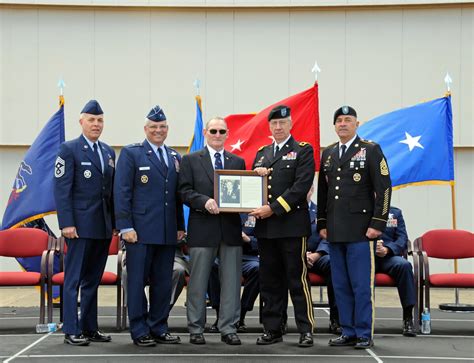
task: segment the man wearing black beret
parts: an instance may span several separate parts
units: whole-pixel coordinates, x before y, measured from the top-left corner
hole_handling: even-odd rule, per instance
[[[281,105],[271,109],[268,118],[270,130],[275,141],[270,145],[260,148],[253,163],[253,169],[263,176],[268,175],[268,204],[255,209],[250,215],[256,216],[257,220],[254,233],[258,240],[260,256],[260,286],[263,303],[262,314],[264,333],[257,341],[258,346],[282,342],[281,322],[287,294],[289,289],[295,312],[295,318],[300,337],[298,345],[302,347],[313,346],[313,335],[314,321],[311,294],[307,276],[306,259],[307,237],[311,235],[310,219],[306,197],[309,190],[312,185],[315,171],[313,149],[308,143],[295,141],[290,133],[292,125],[289,106]]]
[[[373,346],[374,311],[375,241],[384,231],[388,219],[391,194],[391,182],[387,162],[379,145],[359,138],[356,132],[359,124],[356,111],[351,106],[343,106],[335,111],[333,122],[339,141],[326,148],[322,154],[318,185],[317,227],[322,237],[330,242],[330,259],[332,279],[342,332],[341,336],[328,342],[332,346],[353,346],[357,349],[365,349]]]

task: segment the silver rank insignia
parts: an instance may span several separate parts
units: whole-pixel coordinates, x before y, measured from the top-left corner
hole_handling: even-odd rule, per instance
[[[58,156],[55,162],[55,177],[58,178],[62,177],[65,173],[65,161],[59,156]]]
[[[90,170],[85,170],[84,172],[84,176],[87,180],[88,179],[92,176],[92,174]]]
[[[146,175],[142,175],[141,177],[141,181],[144,185],[145,184],[148,182],[148,176]]]
[[[353,180],[356,182],[359,182],[361,179],[361,174],[357,173],[356,172],[353,176]]]

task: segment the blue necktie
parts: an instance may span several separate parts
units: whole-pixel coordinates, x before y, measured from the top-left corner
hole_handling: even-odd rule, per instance
[[[161,148],[158,148],[159,158],[160,161],[162,165],[163,169],[165,173],[166,175],[168,171],[168,168],[164,160],[163,152]]]
[[[346,145],[341,145],[341,151],[340,158],[339,157],[340,161],[343,157],[347,147]]]
[[[216,170],[223,169],[223,166],[221,158],[221,154],[219,153],[215,153],[215,168]]]
[[[98,162],[98,166],[99,164],[101,168],[101,172],[103,172],[103,167],[102,163],[100,159],[98,148],[98,147],[97,143],[94,143],[93,146],[93,150],[95,161]]]

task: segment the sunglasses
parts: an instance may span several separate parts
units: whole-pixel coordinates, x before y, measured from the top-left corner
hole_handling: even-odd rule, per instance
[[[219,130],[215,129],[211,129],[209,130],[208,130],[210,134],[213,134],[214,135],[218,133],[222,135],[225,135],[227,132],[227,130],[221,129]]]

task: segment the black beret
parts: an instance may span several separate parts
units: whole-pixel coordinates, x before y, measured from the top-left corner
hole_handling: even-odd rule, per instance
[[[268,118],[268,122],[269,121],[273,119],[280,119],[289,117],[291,111],[289,107],[284,105],[280,105],[275,107],[269,112]]]
[[[162,108],[158,105],[155,105],[150,111],[146,117],[148,119],[152,121],[157,122],[165,121],[166,119],[166,117]]]
[[[94,115],[101,115],[104,113],[98,101],[94,100],[89,100],[83,108],[81,112],[81,114],[84,113],[86,113]]]
[[[357,118],[357,114],[354,108],[350,107],[352,106],[343,106],[336,110],[334,114],[333,124],[335,124],[337,118],[342,115],[348,115],[353,116]]]

